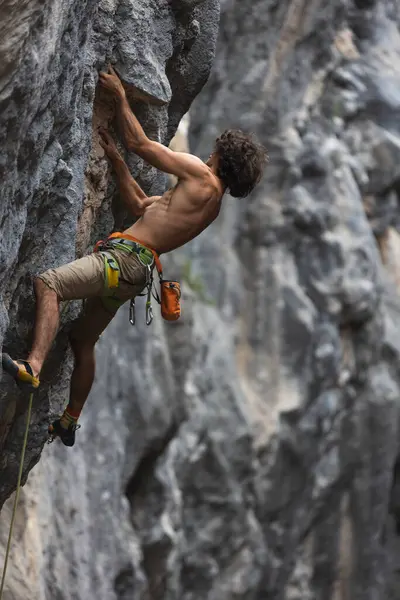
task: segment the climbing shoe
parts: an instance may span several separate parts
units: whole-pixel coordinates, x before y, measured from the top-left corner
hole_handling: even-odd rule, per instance
[[[34,376],[31,366],[26,360],[16,360],[15,363],[8,354],[2,352],[2,366],[5,372],[12,376],[16,382],[21,388],[30,390],[32,391],[38,388],[40,383],[39,378]],[[19,368],[20,365],[25,368]]]
[[[76,430],[80,428],[80,425],[75,423],[71,423],[67,429],[61,426],[59,419],[49,425],[48,431],[49,435],[49,440],[50,444],[55,438],[59,437],[64,445],[70,447],[74,446],[75,440],[75,434]]]

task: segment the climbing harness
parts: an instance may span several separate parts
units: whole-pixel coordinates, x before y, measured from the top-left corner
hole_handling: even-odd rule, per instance
[[[157,252],[130,235],[117,232],[112,234],[104,241],[100,240],[95,246],[94,251],[102,254],[104,258],[105,274],[105,287],[103,301],[106,307],[115,310],[124,302],[118,299],[114,294],[120,280],[120,271],[118,263],[107,250],[114,248],[130,253],[136,253],[142,265],[147,268],[147,274],[145,287],[147,291],[138,295],[146,297],[146,324],[150,326],[154,317],[151,299],[153,298],[160,304],[162,317],[169,321],[175,321],[180,317],[181,311],[180,303],[181,293],[180,283],[176,281],[164,280],[162,266]],[[136,322],[135,307],[135,297],[130,300],[129,315],[129,322],[134,326]],[[154,288],[153,268],[155,264],[159,276],[160,290],[160,297]]]
[[[33,398],[33,392],[31,392],[29,398],[28,411],[27,415],[26,426],[23,443],[21,455],[16,489],[12,514],[8,539],[5,556],[3,571],[0,590],[0,600],[2,600],[6,573],[9,556],[11,545],[12,536],[20,490],[26,448],[31,417]]]

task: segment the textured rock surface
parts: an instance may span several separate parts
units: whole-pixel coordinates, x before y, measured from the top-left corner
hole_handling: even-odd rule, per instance
[[[46,447],[23,492],[9,579],[11,597],[179,600],[393,600],[398,597],[400,498],[398,431],[400,384],[400,250],[399,233],[400,13],[396,2],[224,0],[218,53],[211,79],[191,112],[191,148],[206,158],[217,133],[229,125],[255,130],[270,149],[270,165],[265,179],[251,199],[241,202],[228,198],[218,222],[189,247],[168,260],[168,272],[185,280],[184,319],[173,326],[157,321],[147,332],[142,323],[127,332],[126,314],[121,312],[98,346],[98,381],[84,413],[78,444],[70,452],[57,444]],[[135,49],[115,51],[126,79],[152,97],[153,108],[148,109],[148,126],[167,138],[197,90],[190,61],[211,51],[205,44],[182,66],[181,28],[187,21],[180,10],[198,5],[200,29],[213,22],[204,4],[170,2],[180,22],[173,36],[175,68],[155,82],[128,66]],[[65,253],[49,258],[42,245],[46,229],[18,253],[17,281],[6,277],[11,324],[6,340],[12,349],[26,336],[29,317],[28,272],[73,255],[65,233]],[[85,210],[70,200],[81,220],[77,248],[112,223],[108,210],[113,190],[96,153],[96,139],[87,171]],[[53,385],[35,410],[29,453],[32,464],[40,451],[49,409],[59,411],[69,365],[62,365],[62,386]],[[2,451],[1,493],[10,493],[24,419],[10,417],[13,426]],[[114,29],[109,3],[97,15],[101,22],[88,48],[92,65]],[[95,102],[95,119],[110,119],[110,110],[101,96]],[[31,231],[53,215],[46,211],[19,227]],[[187,100],[172,94],[168,124],[163,103],[169,100],[171,92],[186,84]],[[59,352],[66,347],[62,335],[48,372],[56,379]],[[147,189],[162,185],[147,168],[141,175]],[[1,514],[0,534],[4,540],[10,509],[9,500]],[[121,32],[130,7],[120,5]],[[117,220],[123,218],[116,199],[112,210]],[[168,30],[168,10],[157,25]],[[64,187],[57,197],[62,204],[68,196]],[[22,211],[9,211],[16,222]],[[146,44],[155,41],[149,30]],[[191,21],[190,33],[199,26]]]
[[[37,273],[83,254],[92,242],[122,224],[126,217],[98,143],[97,126],[104,123],[113,124],[113,107],[106,95],[96,88],[99,70],[111,61],[119,71],[146,131],[155,139],[168,143],[178,124],[209,75],[218,32],[219,0],[207,0],[177,9],[166,0],[152,0],[27,2],[10,0],[0,7],[2,67],[0,73],[0,118],[2,198],[0,208],[1,237],[0,244],[0,345],[14,356],[24,356],[29,346],[33,316],[32,278]],[[17,524],[22,524],[32,545],[18,550],[15,564],[27,567],[23,577],[11,572],[8,594],[22,598],[75,597],[106,597],[105,587],[112,589],[120,569],[124,580],[125,563],[116,549],[112,561],[112,577],[104,577],[101,560],[96,564],[89,560],[91,548],[100,547],[106,538],[101,537],[91,545],[77,542],[77,558],[82,564],[75,568],[71,553],[75,545],[75,530],[60,547],[59,532],[85,501],[86,491],[82,487],[80,500],[73,484],[76,474],[71,470],[72,480],[52,496],[52,481],[57,481],[64,458],[55,447],[48,461],[44,453],[45,471],[36,497],[31,496],[20,509]],[[65,334],[72,319],[80,311],[80,302],[64,306],[61,331],[41,378],[42,385],[35,401],[23,479],[39,459],[46,437],[49,420],[60,411],[66,400],[71,363]],[[27,398],[17,392],[14,383],[3,375],[0,390],[0,506],[15,488],[26,413]],[[141,185],[149,194],[165,189],[165,177],[130,156],[130,164]],[[132,553],[122,522],[111,546],[130,547],[125,551],[130,558]],[[2,550],[9,521],[6,506],[1,521]],[[69,564],[79,578],[75,591],[73,581],[68,582]],[[119,523],[121,497],[117,493],[114,520]],[[62,507],[63,500],[77,502],[77,506]],[[115,441],[119,447],[120,432],[115,428]],[[146,104],[136,101],[138,89]],[[34,521],[26,522],[30,512]]]
[[[26,354],[33,315],[32,276],[50,267],[67,262],[86,251],[90,243],[107,233],[115,224],[120,226],[126,216],[117,198],[110,204],[115,188],[98,144],[97,125],[113,122],[113,107],[106,95],[96,92],[97,72],[112,60],[128,85],[133,84],[147,96],[151,104],[141,104],[141,118],[150,135],[163,141],[169,141],[174,128],[206,80],[211,66],[218,28],[219,0],[210,0],[176,14],[166,0],[136,2],[132,1],[111,2],[29,3],[29,10],[22,1],[2,7],[4,71],[1,81],[1,170],[2,184],[0,262],[2,266],[0,278],[1,302],[0,312],[1,338],[6,349],[18,357]],[[44,437],[49,410],[59,410],[61,399],[66,395],[69,364],[63,361],[66,347],[65,336],[61,335],[42,378],[43,384],[35,409],[34,424],[37,430],[28,453],[28,461],[32,466],[39,456]],[[24,411],[26,400],[20,398],[4,377],[0,394],[0,500],[4,500],[13,488],[16,470],[15,454],[21,443],[19,414]],[[150,192],[165,187],[165,178],[153,169],[145,168],[133,157],[132,166],[144,188]],[[65,307],[62,323],[67,324],[81,307],[77,303]],[[27,16],[18,23],[10,15],[25,11]],[[188,83],[177,92],[176,80],[180,77]]]
[[[224,2],[219,49],[211,80],[192,111],[192,148],[204,156],[216,132],[231,125],[255,130],[270,148],[270,166],[263,184],[248,203],[227,202],[217,235],[211,231],[193,252],[204,257],[199,266],[211,294],[218,294],[220,310],[237,332],[235,350],[238,378],[244,393],[244,413],[250,423],[255,470],[254,514],[267,552],[255,592],[241,593],[243,598],[362,600],[394,598],[399,554],[394,522],[399,513],[397,474],[392,475],[398,449],[400,327],[399,290],[399,175],[397,155],[400,138],[400,16],[398,4],[391,2],[289,2]],[[210,257],[221,245],[224,249],[216,270],[211,268]],[[234,295],[239,262],[240,298]]]

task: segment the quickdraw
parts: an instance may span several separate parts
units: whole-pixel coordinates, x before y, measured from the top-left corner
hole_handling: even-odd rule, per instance
[[[129,320],[131,325],[134,326],[136,322],[135,311],[135,300],[133,297],[130,302],[129,315]]]
[[[148,325],[149,326],[152,322],[154,317],[153,312],[151,301],[151,298],[153,286],[153,274],[152,270],[148,267],[148,277],[147,288],[146,311],[146,325]]]

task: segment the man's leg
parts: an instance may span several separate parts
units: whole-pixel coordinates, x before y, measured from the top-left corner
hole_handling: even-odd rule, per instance
[[[84,314],[74,323],[70,335],[70,342],[75,361],[74,369],[71,378],[69,402],[61,418],[53,424],[57,433],[67,445],[73,445],[75,428],[94,381],[95,371],[95,346],[101,334],[111,321],[116,313],[107,310],[104,306],[101,298],[93,298],[86,302]]]
[[[31,366],[35,376],[39,375],[45,360],[48,354],[57,333],[59,322],[59,306],[60,302],[55,291],[49,288],[41,279],[37,277],[34,282],[34,287],[36,298],[36,316],[32,348],[27,359]]]
[[[109,324],[115,315],[119,307],[142,292],[147,280],[148,270],[137,257],[133,257],[121,251],[115,251],[115,255],[118,260],[122,276],[118,288],[111,296],[97,296],[87,300],[82,316],[77,319],[73,325],[70,334],[70,341],[75,360],[71,381],[69,402],[61,418],[53,422],[49,429],[50,434],[60,437],[63,443],[68,446],[73,446],[75,439],[75,431],[79,417],[92,387],[95,373],[95,346],[101,334]]]
[[[37,305],[32,348],[26,361],[18,361],[14,360],[6,354],[2,354],[2,361],[4,370],[20,383],[27,384],[35,388],[39,386],[39,374],[57,333],[59,322],[59,305],[61,301],[86,298],[92,296],[100,296],[104,290],[104,260],[98,253],[89,255],[55,269],[50,269],[36,278],[34,283]]]
[[[14,360],[7,354],[2,353],[2,362],[4,370],[16,379],[20,383],[28,384],[33,388],[39,387],[39,376],[44,362],[48,354],[57,333],[59,322],[59,306],[60,300],[56,292],[37,276],[34,282],[34,287],[36,299],[36,315],[33,338],[33,345],[26,362],[25,360]]]
[[[71,380],[69,405],[74,412],[80,412],[83,407],[90,392],[93,383],[95,372],[95,346],[100,336],[111,321],[115,315],[117,311],[110,311],[105,308],[101,298],[95,298],[88,301],[83,316],[78,319],[74,325],[70,335],[70,342],[75,360],[75,365]]]
[[[77,341],[71,340],[71,347],[73,351],[75,363],[74,369],[71,377],[69,406],[70,412],[78,418],[90,392],[93,384],[95,373],[95,342]]]

